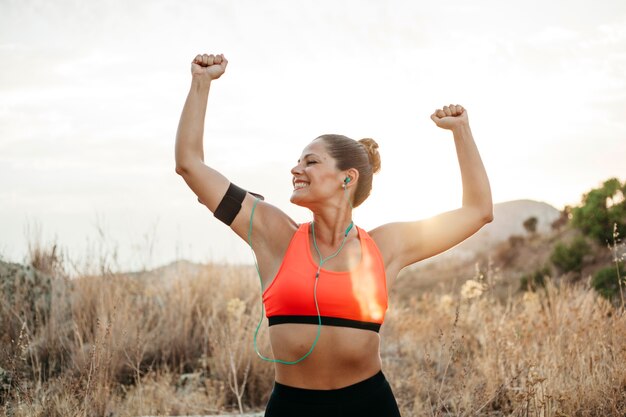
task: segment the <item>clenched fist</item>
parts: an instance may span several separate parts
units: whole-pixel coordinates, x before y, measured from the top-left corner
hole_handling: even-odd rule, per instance
[[[225,71],[228,62],[223,54],[216,55],[210,54],[211,55],[204,54],[202,55],[197,55],[191,65],[191,72],[193,77],[205,77],[209,80],[214,80],[219,78]]]
[[[464,124],[468,124],[468,120],[467,111],[462,106],[449,104],[449,106],[445,106],[441,109],[437,109],[431,116],[432,119],[438,127],[451,130]]]

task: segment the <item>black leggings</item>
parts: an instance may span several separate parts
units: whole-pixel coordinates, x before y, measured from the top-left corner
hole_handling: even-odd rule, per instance
[[[274,382],[274,387],[268,402],[265,413],[265,417],[376,417],[400,417],[400,413],[390,386],[383,373],[379,371],[376,375],[350,386],[332,390],[316,390],[293,387]]]

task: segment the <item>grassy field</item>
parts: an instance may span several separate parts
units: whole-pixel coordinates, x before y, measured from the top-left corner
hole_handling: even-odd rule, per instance
[[[34,246],[30,262],[52,275],[52,280],[35,285],[20,281],[0,295],[0,413],[9,416],[117,416],[207,414],[262,410],[272,387],[273,367],[257,358],[252,347],[253,332],[260,315],[259,280],[253,268],[217,265],[188,268],[182,262],[164,272],[141,276],[107,273],[68,279],[55,249]],[[414,282],[421,277],[414,270],[405,271],[391,287],[390,308],[381,332],[383,368],[396,394],[403,416],[626,416],[626,316],[623,309],[598,296],[584,279],[571,286],[554,278],[539,292],[509,291],[504,297],[494,281],[518,280],[477,264],[476,275],[457,277],[464,286],[415,289]],[[268,353],[267,328],[262,328],[261,349]]]

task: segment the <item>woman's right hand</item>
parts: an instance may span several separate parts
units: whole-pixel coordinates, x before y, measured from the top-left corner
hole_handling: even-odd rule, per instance
[[[217,79],[224,73],[228,62],[223,54],[216,55],[210,54],[204,54],[202,55],[197,55],[191,63],[191,72],[193,77],[201,77],[210,81]]]

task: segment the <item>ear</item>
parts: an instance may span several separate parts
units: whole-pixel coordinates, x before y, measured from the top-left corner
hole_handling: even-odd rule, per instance
[[[354,187],[358,180],[359,176],[359,171],[355,168],[351,168],[345,171],[344,172],[344,179],[349,177],[350,181],[345,185],[349,188],[350,187]]]

